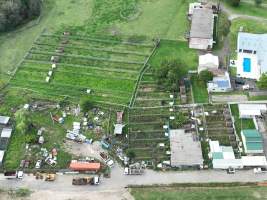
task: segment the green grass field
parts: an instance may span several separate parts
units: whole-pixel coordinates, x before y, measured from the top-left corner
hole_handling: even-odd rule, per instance
[[[185,40],[185,35],[188,31],[189,25],[186,14],[188,9],[188,4],[193,0],[185,0],[181,1],[173,0],[155,0],[149,1],[145,0],[141,0],[139,4],[142,13],[136,20],[128,21],[124,21],[119,23],[115,26],[122,32],[128,35],[136,34],[137,35],[145,35],[153,37],[158,37],[168,39],[174,39]]]
[[[253,4],[255,2],[253,1],[252,5],[251,3],[243,2],[241,1],[240,5],[238,7],[234,7],[227,3],[224,3],[225,6],[233,12],[238,14],[254,16],[262,18],[267,18],[267,16],[266,7],[260,6],[260,7]],[[225,2],[228,0],[224,0]]]
[[[146,59],[150,55],[154,45],[152,41],[142,39],[142,41],[133,43],[129,41],[129,38],[107,37],[103,38],[87,37],[77,35],[73,35],[66,37],[57,34],[49,35],[46,33],[39,37],[27,55],[9,84],[9,88],[22,89],[32,91],[50,99],[57,97],[67,97],[77,102],[81,96],[85,96],[87,88],[93,91],[92,95],[89,95],[90,99],[98,103],[115,104],[123,106],[127,106],[134,90],[135,84]],[[59,59],[57,63],[57,68],[53,70],[53,74],[49,83],[45,83],[48,71],[52,70],[50,58],[57,55]],[[57,53],[59,47],[65,51]],[[61,42],[68,40],[67,45]]]
[[[208,94],[207,87],[206,83],[198,79],[198,77],[194,75],[194,76],[191,77],[192,91],[193,89],[194,101],[196,103],[208,103]]]
[[[131,189],[131,193],[136,200],[262,200],[267,199],[267,187],[257,187],[253,186],[247,187],[239,187],[233,186],[235,187],[219,187],[215,188],[203,187],[174,187],[166,188],[162,187],[154,188],[149,188]]]
[[[0,57],[1,61],[0,66],[0,73],[1,79],[8,80],[7,72],[15,70],[17,65],[26,53],[31,47],[34,40],[43,30],[45,28],[49,30],[55,30],[63,26],[69,26],[80,25],[84,24],[86,20],[90,18],[93,5],[93,0],[79,0],[75,1],[71,0],[58,0],[54,1],[50,0],[44,0],[44,5],[41,19],[38,25],[33,25],[37,23],[37,20],[32,21],[25,25],[20,27],[15,31],[7,33],[0,35]]]
[[[155,53],[151,58],[149,62],[150,65],[154,67],[160,67],[161,63],[165,60],[173,60],[178,59],[182,61],[187,65],[187,69],[190,70],[196,70],[198,65],[198,55],[196,50],[190,49],[189,50],[188,43],[186,42],[181,41],[161,40],[160,46],[157,49]]]

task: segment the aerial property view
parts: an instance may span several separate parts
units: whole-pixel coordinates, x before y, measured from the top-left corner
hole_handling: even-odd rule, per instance
[[[52,199],[58,200],[77,199],[118,199],[155,200],[159,199],[188,200],[201,199],[248,200],[267,199],[267,0],[56,0],[1,0],[0,5],[0,200],[11,199],[39,200]]]

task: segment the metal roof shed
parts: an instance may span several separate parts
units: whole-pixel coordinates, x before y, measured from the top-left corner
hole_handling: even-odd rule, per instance
[[[264,156],[242,156],[241,159],[244,167],[266,167],[267,165],[266,157]]]
[[[239,169],[243,168],[243,164],[241,159],[215,159],[211,162],[213,163],[213,168],[216,169],[225,169],[232,168]]]
[[[10,128],[4,128],[1,133],[1,138],[10,138],[12,133],[12,129]]]
[[[0,167],[2,165],[5,152],[5,151],[0,150]]]
[[[119,135],[123,134],[122,133],[122,132],[124,125],[120,124],[115,124],[114,127],[115,125],[114,134]]]
[[[261,134],[255,129],[246,129],[241,131],[241,135],[245,151],[245,153],[263,153],[263,140]]]
[[[0,124],[7,125],[10,119],[10,117],[4,116],[0,116]]]
[[[265,112],[267,111],[267,107],[266,104],[238,104],[239,112],[239,117],[242,118],[253,118],[255,116],[259,116],[263,113],[261,112]]]

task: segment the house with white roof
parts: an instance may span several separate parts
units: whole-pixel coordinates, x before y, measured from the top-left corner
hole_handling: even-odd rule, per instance
[[[237,76],[240,77],[252,79],[259,80],[262,74],[267,72],[267,34],[254,34],[242,32],[239,32],[238,36],[237,47],[237,52],[238,52],[236,65],[237,69]]]

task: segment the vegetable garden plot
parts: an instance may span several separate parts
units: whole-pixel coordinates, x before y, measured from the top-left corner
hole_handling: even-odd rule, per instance
[[[10,83],[10,87],[23,89],[35,92],[48,98],[54,98],[55,95],[69,97],[76,101],[82,96],[87,96],[92,100],[101,104],[124,106],[128,105],[135,87],[135,85],[145,61],[154,47],[154,42],[148,40],[143,43],[132,43],[114,38],[103,39],[69,36],[53,36],[42,35],[37,40],[27,55]],[[52,56],[57,58],[54,69],[52,67]],[[92,90],[90,94],[86,94],[88,90]]]
[[[228,145],[237,146],[235,145],[236,141],[236,138],[234,132],[233,124],[228,107],[227,105],[213,105],[215,106],[210,105],[206,105],[205,107],[204,105],[204,110],[206,113],[205,119],[206,123],[206,131],[208,135],[206,136],[212,140],[217,140],[223,145]]]

